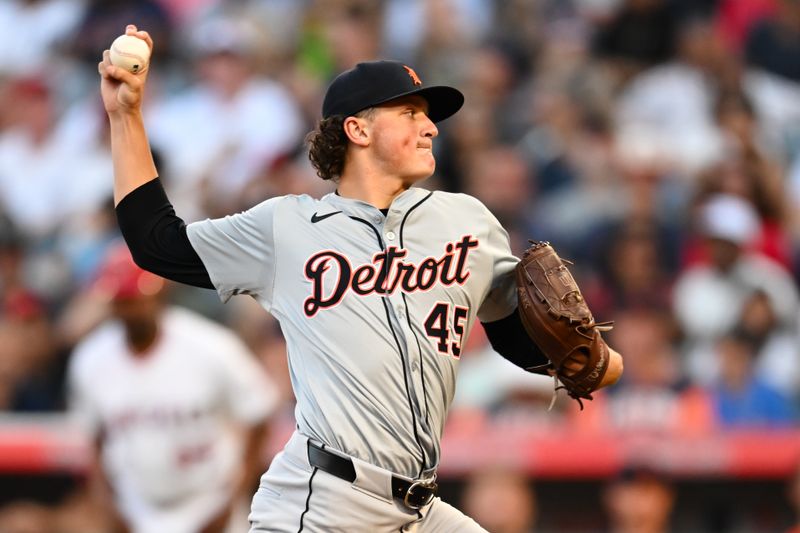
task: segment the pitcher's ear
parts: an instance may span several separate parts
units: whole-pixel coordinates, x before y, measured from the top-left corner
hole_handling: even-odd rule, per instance
[[[345,134],[350,142],[360,146],[368,146],[370,142],[370,134],[369,121],[365,118],[353,116],[349,116],[344,120],[343,127]]]

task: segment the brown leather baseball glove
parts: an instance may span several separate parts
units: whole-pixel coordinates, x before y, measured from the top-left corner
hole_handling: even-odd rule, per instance
[[[609,355],[608,348],[600,333],[611,329],[611,323],[596,323],[574,279],[565,264],[548,242],[530,241],[532,245],[525,252],[516,269],[516,277],[521,320],[529,336],[549,360],[549,364],[543,367],[532,367],[527,370],[555,376],[570,396],[578,400],[583,408],[582,399],[592,400],[591,393],[598,388],[609,366]]]

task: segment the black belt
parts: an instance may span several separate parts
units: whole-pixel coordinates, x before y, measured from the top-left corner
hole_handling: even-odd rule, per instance
[[[425,481],[410,481],[393,475],[391,484],[392,488],[392,495],[411,509],[419,509],[429,504],[437,493],[437,485],[433,480]],[[356,472],[352,460],[330,452],[309,441],[308,446],[308,458],[310,465],[351,483],[356,480]]]

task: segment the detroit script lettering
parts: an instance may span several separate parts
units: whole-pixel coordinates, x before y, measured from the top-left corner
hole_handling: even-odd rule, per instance
[[[457,242],[446,243],[444,254],[440,258],[428,257],[416,264],[404,262],[403,258],[408,254],[405,249],[392,246],[373,256],[372,262],[353,268],[346,256],[336,251],[326,250],[316,253],[307,260],[304,267],[305,277],[312,282],[312,295],[304,301],[304,312],[307,317],[312,317],[321,309],[333,307],[342,301],[349,289],[359,296],[374,294],[388,295],[399,289],[407,293],[428,290],[438,282],[445,286],[449,286],[455,283],[462,284],[469,278],[468,257],[470,250],[478,247],[479,242],[470,235],[465,235]]]

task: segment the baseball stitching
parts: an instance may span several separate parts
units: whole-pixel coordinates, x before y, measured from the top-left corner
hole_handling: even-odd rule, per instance
[[[119,56],[123,57],[132,58],[138,61],[140,65],[145,65],[144,67],[140,69],[138,68],[133,71],[134,74],[137,74],[143,71],[146,66],[146,61],[141,56],[132,53],[124,52],[119,51],[116,47],[112,46],[111,50]]]

